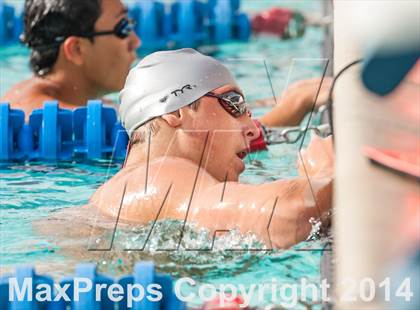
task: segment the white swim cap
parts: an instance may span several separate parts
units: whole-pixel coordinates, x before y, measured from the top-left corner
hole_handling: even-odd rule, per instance
[[[234,78],[228,69],[214,58],[204,55],[193,49],[187,48],[177,50],[156,52],[142,59],[129,73],[124,88],[120,93],[120,116],[123,124],[130,137],[134,130],[153,118],[175,111],[194,102],[207,93],[226,84],[236,85]]]

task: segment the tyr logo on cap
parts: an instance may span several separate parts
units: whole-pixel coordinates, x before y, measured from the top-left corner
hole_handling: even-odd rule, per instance
[[[177,96],[181,93],[182,95],[184,92],[184,90],[192,90],[198,86],[194,85],[186,84],[188,85],[184,85],[181,89],[174,90],[174,91],[170,93],[172,94],[176,96]]]

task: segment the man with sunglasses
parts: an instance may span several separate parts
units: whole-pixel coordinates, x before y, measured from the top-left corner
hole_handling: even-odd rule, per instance
[[[311,230],[310,217],[321,218],[331,205],[332,149],[331,140],[316,139],[302,156],[307,165],[298,167],[302,175],[298,178],[265,183],[258,185],[243,184],[238,182],[239,176],[245,169],[244,160],[249,150],[250,142],[259,136],[259,131],[251,117],[240,89],[229,70],[216,60],[190,48],[172,51],[158,52],[145,57],[129,74],[125,86],[121,93],[120,117],[130,136],[130,141],[127,158],[124,167],[92,196],[90,206],[99,209],[103,214],[117,218],[121,221],[144,223],[158,219],[169,218],[193,222],[212,231],[238,228],[242,233],[251,232],[257,234],[263,241],[276,247],[287,247],[306,238]],[[304,170],[309,171],[311,183],[304,176]]]
[[[136,50],[140,45],[140,40],[133,31],[134,26],[127,16],[127,10],[120,0],[26,0],[24,10],[24,32],[21,39],[31,49],[30,60],[30,67],[34,73],[33,77],[14,86],[1,100],[11,103],[12,107],[22,109],[28,116],[33,109],[42,107],[44,100],[59,100],[61,107],[70,109],[85,105],[88,100],[98,98],[112,92],[121,91],[131,65],[136,58]]]

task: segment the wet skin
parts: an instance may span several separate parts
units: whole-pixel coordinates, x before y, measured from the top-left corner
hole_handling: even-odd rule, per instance
[[[132,150],[124,168],[98,189],[92,197],[88,208],[97,208],[106,215],[124,222],[142,223],[165,218],[185,220],[193,222],[212,231],[238,228],[242,233],[253,232],[269,245],[279,248],[288,247],[306,238],[311,230],[309,217],[319,217],[331,208],[333,154],[331,140],[316,138],[302,155],[305,166],[298,164],[301,177],[255,185],[238,183],[238,178],[244,169],[242,151],[247,149],[251,140],[259,133],[248,115],[235,118],[228,114],[217,102],[214,98],[203,97],[197,111],[182,107],[179,113],[164,115],[161,121],[162,130],[151,140],[149,165],[147,165],[147,143]],[[227,85],[215,90],[217,94],[237,88],[232,85]],[[310,175],[311,187],[305,175],[305,170]]]
[[[70,109],[85,105],[88,100],[98,98],[108,93],[119,91],[124,85],[125,80],[131,65],[136,58],[136,50],[140,45],[140,40],[133,32],[128,38],[121,39],[113,35],[95,37],[93,42],[86,38],[72,36],[68,38],[61,44],[58,58],[51,72],[42,77],[35,76],[14,86],[1,98],[1,102],[9,102],[13,108],[24,110],[27,116],[35,109],[42,107],[45,100],[58,100],[62,108]],[[101,3],[101,15],[95,23],[95,31],[101,31],[111,30],[122,18],[127,16],[127,11],[120,0],[108,0]]]

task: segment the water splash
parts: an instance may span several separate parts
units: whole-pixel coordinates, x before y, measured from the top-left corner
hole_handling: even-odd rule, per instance
[[[113,249],[101,258],[100,265],[103,269],[113,273],[124,272],[131,269],[135,262],[141,259],[153,259],[160,269],[175,275],[190,273],[193,268],[200,274],[205,270],[210,271],[221,263],[226,264],[230,262],[236,262],[238,258],[243,259],[245,255],[251,251],[259,250],[258,255],[266,253],[266,246],[254,233],[241,234],[238,230],[234,230],[213,236],[209,230],[201,228],[194,224],[186,223],[184,228],[184,222],[179,220],[160,220],[155,223],[149,223],[143,226],[132,226],[128,229],[118,229],[115,234]],[[99,245],[110,239],[109,231],[104,235],[97,238],[95,243]]]

